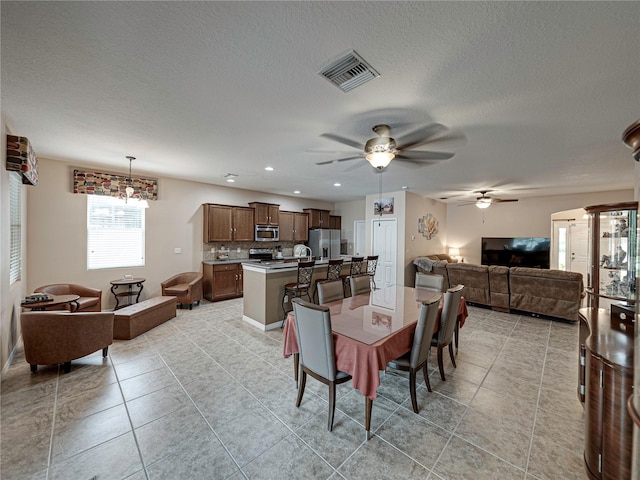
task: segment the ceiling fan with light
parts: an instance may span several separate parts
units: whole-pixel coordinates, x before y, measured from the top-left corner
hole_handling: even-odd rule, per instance
[[[365,158],[375,169],[381,170],[388,166],[392,160],[413,164],[430,163],[451,159],[455,153],[432,151],[419,151],[411,149],[433,142],[454,139],[455,135],[446,135],[447,127],[436,123],[421,127],[397,140],[391,137],[391,127],[385,124],[375,125],[372,129],[378,136],[367,140],[365,144],[334,134],[326,133],[321,136],[361,150],[361,153],[347,152],[312,151],[318,153],[345,153],[351,156],[317,163],[315,165],[325,165]]]
[[[496,203],[517,202],[519,199],[499,199],[494,197],[490,197],[486,194],[493,190],[474,191],[473,193],[479,193],[482,195],[480,197],[476,197],[476,200],[472,202],[468,202],[460,204],[459,206],[474,205],[478,208],[485,209],[492,205]]]

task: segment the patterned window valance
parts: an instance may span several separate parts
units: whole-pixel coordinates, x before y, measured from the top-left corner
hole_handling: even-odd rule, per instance
[[[103,195],[121,198],[125,198],[127,185],[133,187],[134,192],[131,198],[151,200],[157,200],[158,190],[158,184],[157,179],[152,179],[132,176],[130,180],[128,175],[89,171],[77,169],[73,170],[73,193],[78,194],[88,194]]]
[[[37,172],[38,161],[29,141],[26,137],[21,137],[13,135],[7,135],[6,170],[11,171],[21,172],[22,180],[22,184],[34,185],[38,185],[38,170]]]

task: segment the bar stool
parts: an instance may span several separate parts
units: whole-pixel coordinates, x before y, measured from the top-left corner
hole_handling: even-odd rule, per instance
[[[327,270],[327,275],[326,279],[322,279],[315,282],[313,298],[317,304],[316,298],[317,299],[318,284],[323,283],[328,281],[339,280],[341,279],[341,272],[344,260],[342,259],[330,259],[328,263]]]
[[[370,278],[374,289],[376,289],[375,279],[375,275],[379,256],[375,255],[376,256],[367,256],[366,259],[367,264],[366,269],[366,273]]]
[[[362,268],[364,260],[364,257],[352,257],[351,260],[350,270],[349,274],[339,276],[342,280],[343,284],[343,288],[345,291],[345,298],[346,296],[346,289],[348,285],[350,288],[350,277],[362,274]]]
[[[310,294],[311,281],[315,264],[315,261],[311,260],[311,261],[298,261],[297,282],[286,284],[284,288],[284,294],[282,300],[282,305],[284,316],[281,327],[283,327],[289,311],[293,310],[291,303],[292,299],[303,295],[307,296],[310,302],[312,302]],[[287,311],[286,304],[288,302],[291,307]],[[285,302],[285,297],[289,301]]]

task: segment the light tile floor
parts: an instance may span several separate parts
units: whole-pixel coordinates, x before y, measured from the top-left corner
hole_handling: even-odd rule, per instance
[[[32,375],[20,349],[1,381],[1,478],[6,479],[245,479],[528,479],[583,479],[583,409],[576,396],[577,370],[577,325],[473,308],[461,333],[457,370],[447,361],[447,382],[440,381],[433,353],[430,361],[432,394],[421,384],[418,391],[419,415],[411,411],[407,374],[389,371],[381,376],[382,384],[373,407],[372,440],[364,441],[364,398],[347,383],[338,387],[337,409],[333,433],[326,431],[327,387],[310,378],[301,407],[294,408],[296,391],[291,360],[282,357],[282,330],[262,332],[242,321],[242,299],[197,306],[193,311],[179,310],[177,318],[131,341],[115,341],[104,361],[99,352],[72,363],[72,373],[65,374],[55,366],[41,367]]]

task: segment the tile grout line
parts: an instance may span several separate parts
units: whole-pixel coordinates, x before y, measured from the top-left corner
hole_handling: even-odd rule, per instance
[[[529,466],[531,454],[533,448],[533,444],[536,425],[538,415],[538,411],[540,403],[540,397],[541,399],[545,371],[550,339],[551,337],[551,324],[549,320],[547,320],[548,324],[548,329],[547,340],[545,348],[545,353],[543,361],[541,376],[538,391],[538,396],[536,402],[536,406],[534,416],[533,426],[531,431],[531,435],[529,441],[529,449],[527,455],[527,460],[525,466],[525,475],[527,475],[529,470]]]
[[[526,471],[519,467],[480,446],[475,444],[456,434],[457,429],[471,408],[471,403],[484,383],[484,381],[491,371],[496,360],[503,351],[507,343],[508,339],[512,338],[513,331],[520,322],[521,317],[520,315],[509,333],[509,335],[503,344],[500,350],[492,362],[477,390],[464,413],[452,431],[450,437],[437,458],[433,468],[434,474],[440,476],[435,472],[435,468],[442,455],[450,443],[452,438],[455,437],[481,450],[491,456],[521,471],[526,475]],[[490,318],[490,314],[487,318],[486,319]]]
[[[139,443],[126,400],[122,388],[119,376],[116,367],[110,353],[109,355],[109,360],[113,369],[114,373],[123,402],[131,428],[131,430],[138,453],[144,474],[146,479],[149,480],[149,478],[144,460],[142,454]]]

